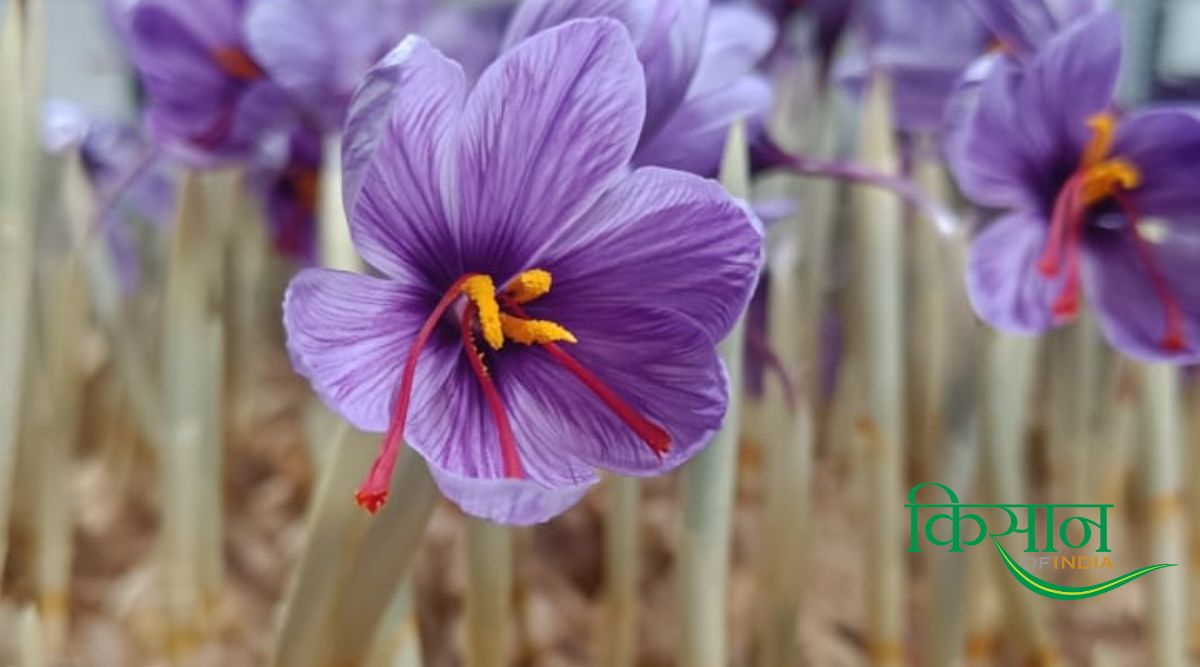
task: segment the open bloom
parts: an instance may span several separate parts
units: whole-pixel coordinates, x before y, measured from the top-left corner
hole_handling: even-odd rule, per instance
[[[344,142],[344,199],[356,248],[384,278],[310,268],[292,280],[283,311],[293,363],[329,405],[360,429],[386,432],[379,456],[358,494],[359,503],[372,510],[382,504],[403,441],[425,458],[441,490],[468,513],[508,524],[541,522],[569,508],[596,479],[596,467],[633,475],[652,475],[677,466],[700,450],[723,421],[729,385],[715,348],[745,307],[761,265],[762,228],[750,214],[715,183],[690,174],[656,168],[628,169],[646,113],[643,71],[625,27],[604,18],[570,21],[515,45],[490,66],[470,93],[463,70],[420,37],[408,37],[371,71],[351,105]]]
[[[247,0],[245,27],[248,50],[265,72],[291,96],[310,123],[325,130],[340,130],[350,98],[369,68],[406,34],[419,33],[467,66],[469,74],[477,75],[484,63],[492,61],[498,49],[503,27],[499,20],[506,17],[504,8],[477,8],[453,6],[434,0]]]
[[[1200,345],[1200,285],[1194,278],[1200,255],[1200,117],[1181,109],[1152,109],[1121,117],[1112,105],[1120,60],[1120,27],[1116,14],[1106,12],[1078,22],[1056,36],[1024,67],[1011,59],[998,60],[978,89],[974,102],[958,106],[966,115],[949,144],[949,161],[961,189],[977,204],[1002,211],[972,242],[968,271],[969,296],[979,316],[998,328],[1025,333],[1039,333],[1075,317],[1085,293],[1110,344],[1134,358],[1180,361],[1196,359]]]
[[[969,9],[977,15],[997,41],[1002,49],[1020,58],[1031,57],[1057,33],[1075,21],[1105,10],[1110,3],[1106,0],[962,0]]]
[[[857,92],[863,89],[871,71],[882,71],[888,75],[892,90],[893,116],[898,129],[910,132],[940,131],[946,105],[959,79],[972,62],[985,53],[989,38],[985,25],[959,0],[925,0],[915,3],[905,0],[871,0],[855,5],[866,48],[850,54],[838,63],[836,76]]]
[[[217,160],[245,158],[254,154],[275,129],[291,120],[293,112],[288,96],[264,74],[262,67],[247,51],[243,31],[244,2],[240,0],[139,0],[127,11],[128,24],[119,31],[129,40],[129,53],[147,91],[149,105],[145,120],[153,139],[167,145],[192,162],[205,163]]]
[[[138,232],[154,232],[166,229],[174,217],[176,191],[175,174],[168,166],[148,159],[150,149],[136,127],[107,119],[91,117],[79,107],[61,100],[47,101],[43,111],[43,143],[45,148],[54,153],[77,151],[89,182],[100,203],[98,225],[108,247],[119,284],[124,293],[133,293],[141,283],[142,265],[137,243]]]
[[[606,0],[524,0],[512,18],[505,43],[510,46],[540,31],[575,18],[606,17],[618,20],[628,29],[645,72],[646,118],[634,163],[679,169],[706,176],[716,175],[729,126],[738,118],[746,120],[752,135],[761,128],[771,101],[770,85],[754,68],[774,44],[775,30],[765,13],[743,5],[717,5],[710,8],[708,0],[629,0],[623,3]]]
[[[305,125],[297,125],[290,135],[286,151],[278,155],[264,155],[247,170],[247,186],[262,202],[268,234],[276,251],[301,264],[311,264],[316,260],[317,210],[322,150],[321,136],[314,130]]]

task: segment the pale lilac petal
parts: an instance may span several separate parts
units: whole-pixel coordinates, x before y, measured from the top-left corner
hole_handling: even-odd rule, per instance
[[[566,229],[625,170],[636,145],[644,112],[644,82],[627,31],[614,20],[602,19],[574,20],[533,36],[506,52],[483,74],[464,111],[459,149],[457,200],[463,265],[467,270],[486,267],[501,283],[525,266],[524,262]]]
[[[320,100],[334,92],[328,88],[333,62],[333,40],[329,40],[321,20],[321,14],[313,3],[301,0],[250,0],[245,20],[245,30],[248,50],[273,80],[296,99],[315,109]]]
[[[368,263],[389,276],[432,279],[452,274],[447,283],[461,274],[443,194],[453,181],[453,147],[467,88],[461,67],[443,56],[422,37],[409,36],[373,68],[351,102],[343,143],[343,198],[356,248]]]
[[[774,45],[776,37],[775,25],[765,13],[750,5],[734,4],[722,4],[711,7],[704,41],[703,50],[687,98],[717,91],[738,81],[753,71]]]
[[[1137,113],[1121,121],[1118,128],[1113,153],[1133,163],[1141,174],[1141,184],[1132,195],[1142,215],[1175,216],[1193,216],[1200,210],[1200,117],[1194,111],[1179,109],[1157,109]]]
[[[282,308],[288,348],[295,370],[306,377],[326,404],[357,428],[368,431],[384,431],[389,424],[402,372],[414,337],[438,298],[408,284],[326,269],[308,269],[300,272],[290,283]],[[460,351],[452,334],[432,337],[416,367],[420,385],[439,384],[452,367],[454,355]],[[414,412],[420,405],[414,400]]]
[[[994,220],[972,241],[968,257],[967,278],[968,295],[975,311],[979,317],[997,329],[1022,334],[1039,333],[1058,325],[1051,305],[1062,289],[1063,277],[1045,278],[1035,266],[1045,247],[1047,224],[1045,220],[1022,213],[1016,213]]]
[[[555,283],[550,293],[529,305],[534,310],[562,318],[564,312],[586,311],[597,317],[620,317],[623,311],[644,303],[680,315],[708,334],[711,342],[721,341],[744,310],[756,282],[763,259],[761,225],[748,210],[731,199],[717,183],[682,172],[647,167],[636,171],[607,193],[542,256],[530,260],[530,266],[543,268],[551,272]]]
[[[651,137],[672,117],[687,95],[702,53],[709,9],[709,0],[658,0],[648,29],[638,44],[638,55],[645,68],[647,97],[646,116],[642,137]]]
[[[1140,254],[1128,227],[1115,229],[1090,229],[1085,239],[1084,287],[1105,337],[1113,347],[1132,357],[1146,361],[1193,362],[1200,358],[1200,283],[1196,279],[1197,260],[1200,256],[1200,238],[1194,234],[1181,234],[1177,228],[1166,227],[1166,236],[1155,242],[1145,238],[1144,247],[1153,263],[1154,270],[1168,288],[1181,309],[1186,347],[1181,350],[1168,350],[1162,345],[1166,327],[1164,302],[1155,286],[1150,267]]]
[[[526,0],[519,5],[510,25],[505,42],[507,49],[542,30],[579,18],[608,17],[620,22],[626,27],[637,49],[638,58],[644,67],[647,99],[643,137],[653,136],[670,117],[685,98],[701,57],[709,0]]]
[[[1036,145],[1050,145],[1065,138],[1070,140],[1069,148],[1078,149],[1086,144],[1092,134],[1087,122],[1095,114],[1109,110],[1113,101],[1122,55],[1120,19],[1116,12],[1105,12],[1075,24],[1052,39],[1038,55],[1029,74],[1017,89],[1016,105],[1027,112],[1020,117],[1027,142]]]
[[[1107,9],[1110,3],[1105,0],[962,0],[965,4],[1009,50],[1024,57],[1030,57],[1059,31],[1074,21]]]
[[[716,176],[731,124],[736,120],[746,120],[751,137],[763,130],[772,99],[770,84],[760,76],[746,76],[730,85],[687,100],[658,133],[640,146],[633,159],[634,164],[664,167],[686,171],[703,176]]]
[[[594,474],[575,485],[556,487],[544,486],[527,479],[512,479],[476,478],[460,475],[431,464],[429,469],[440,491],[467,514],[503,525],[527,526],[545,522],[558,516],[577,503],[598,480]]]
[[[572,19],[605,17],[615,19],[627,27],[636,40],[643,34],[656,0],[524,0],[517,7],[509,23],[502,50],[508,50],[537,33],[555,27]]]

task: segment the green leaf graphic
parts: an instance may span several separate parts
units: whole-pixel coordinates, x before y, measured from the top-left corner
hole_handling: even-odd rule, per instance
[[[1063,600],[1075,600],[1089,598],[1118,588],[1156,570],[1174,566],[1177,564],[1160,564],[1143,567],[1107,581],[1090,586],[1080,587],[1060,586],[1039,578],[1021,567],[1006,551],[997,539],[993,535],[992,540],[1004,561],[1007,568],[1017,581],[1033,592],[1048,598]]]

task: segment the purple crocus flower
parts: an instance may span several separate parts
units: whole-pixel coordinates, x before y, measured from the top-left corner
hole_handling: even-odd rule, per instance
[[[125,294],[133,293],[141,283],[142,265],[136,242],[138,226],[146,226],[152,230],[163,230],[169,225],[174,215],[176,187],[174,175],[167,165],[150,160],[150,148],[135,127],[107,119],[93,118],[76,105],[60,100],[47,101],[43,111],[43,144],[52,154],[76,150],[92,189],[100,202],[99,229],[108,246],[121,289]]]
[[[1106,0],[962,0],[967,7],[978,16],[1005,51],[1020,58],[1031,57],[1056,34],[1075,21],[1107,9],[1110,3]]]
[[[248,50],[272,79],[287,91],[313,123],[326,130],[340,130],[351,95],[370,67],[407,33],[419,33],[466,66],[470,74],[475,75],[497,54],[507,12],[504,8],[479,9],[447,6],[432,0],[247,0],[246,27]]]
[[[384,502],[402,441],[425,458],[442,492],[471,514],[504,523],[527,524],[547,520],[576,502],[596,479],[595,468],[648,476],[676,467],[698,452],[722,422],[730,388],[715,348],[745,307],[762,264],[760,223],[716,183],[682,172],[653,168],[628,170],[646,115],[645,84],[634,46],[622,24],[603,18],[570,21],[513,46],[487,69],[470,92],[463,70],[421,37],[408,37],[372,70],[351,103],[344,141],[344,199],[356,248],[383,278],[319,269],[301,271],[285,297],[284,318],[293,363],[326,402],[356,427],[386,433],[377,459],[356,498],[373,511]]]
[[[250,189],[262,200],[268,233],[277,252],[302,264],[311,264],[316,260],[317,210],[322,151],[321,136],[308,126],[300,125],[291,133],[286,153],[280,160],[264,160],[248,171],[247,182]]]
[[[949,144],[949,161],[962,191],[977,204],[1004,212],[972,241],[968,272],[969,296],[979,316],[998,328],[1023,333],[1039,333],[1071,319],[1079,310],[1081,292],[1087,295],[1108,341],[1123,352],[1141,359],[1184,361],[1196,359],[1200,344],[1200,288],[1193,277],[1200,251],[1197,223],[1200,200],[1200,116],[1180,109],[1152,109],[1121,117],[1112,106],[1121,53],[1119,20],[1114,13],[1106,12],[1074,24],[1053,38],[1024,68],[1011,59],[998,59],[980,86],[975,102],[958,106],[965,114]]]
[[[127,26],[119,31],[129,40],[129,52],[150,99],[145,121],[153,139],[167,145],[193,164],[251,157],[276,128],[289,124],[294,114],[288,95],[265,75],[261,66],[247,51],[243,32],[244,0],[140,0],[129,9]]]
[[[574,18],[607,17],[620,21],[630,32],[645,72],[647,116],[634,164],[675,168],[706,176],[715,175],[729,127],[735,119],[746,119],[752,136],[760,130],[771,101],[770,85],[754,68],[774,44],[774,25],[763,12],[744,5],[717,5],[710,8],[707,0],[525,0],[514,14],[505,43],[510,46],[540,31]]]
[[[273,81],[280,84],[318,126],[328,129],[340,129],[351,94],[369,68],[415,23],[415,6],[424,2],[386,0],[245,0],[247,7],[245,22],[247,51]]]
[[[959,0],[924,0],[915,3],[908,0],[871,0],[857,4],[865,48],[848,56],[838,64],[836,76],[857,94],[864,90],[870,71],[882,71],[888,75],[892,87],[893,116],[898,129],[909,132],[939,131],[947,103],[962,73],[987,50],[989,35],[983,23]]]

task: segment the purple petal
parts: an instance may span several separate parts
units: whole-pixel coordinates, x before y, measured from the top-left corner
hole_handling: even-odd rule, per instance
[[[545,268],[554,276],[552,292],[530,304],[532,311],[545,311],[554,320],[566,310],[583,313],[585,317],[611,317],[622,321],[624,310],[645,304],[678,314],[703,330],[714,343],[725,337],[747,305],[762,266],[762,227],[749,211],[732,200],[717,183],[681,172],[647,167],[633,172],[596,203],[541,257],[531,260],[529,265]]]
[[[1200,120],[1195,112],[1179,109],[1159,109],[1144,111],[1122,120],[1118,128],[1113,153],[1131,161],[1141,173],[1142,184],[1134,193],[1140,212],[1145,215],[1172,216],[1191,216],[1200,210]]]
[[[409,36],[372,69],[351,102],[343,143],[343,198],[355,244],[363,258],[381,272],[394,277],[424,275],[460,274],[442,194],[453,175],[453,144],[466,94],[466,81],[461,68],[420,37]]]
[[[557,446],[561,456],[574,456],[597,468],[634,476],[658,475],[679,466],[701,450],[722,423],[728,399],[728,378],[711,339],[692,323],[665,309],[632,305],[620,309],[619,319],[612,311],[598,312],[583,306],[533,309],[544,298],[530,304],[530,315],[554,317],[577,336],[579,343],[561,347],[640,415],[667,431],[671,438],[669,451],[660,458],[641,438],[573,374],[540,349],[522,350],[520,355],[502,355],[495,374],[518,376],[525,393],[506,392],[506,405],[535,405],[528,418],[544,422],[539,426]]]
[[[767,15],[751,5],[714,5],[709,14],[702,52],[694,77],[688,92],[688,97],[714,92],[726,86],[733,84],[754,71],[759,62],[765,57],[775,43],[776,35],[775,26]]]
[[[303,1],[251,0],[245,21],[246,39],[249,51],[273,80],[297,100],[302,101],[313,110],[321,110],[321,101],[337,92],[329,88],[334,55],[332,51],[333,42],[322,29],[322,15],[313,3]]]
[[[531,37],[503,54],[482,76],[464,111],[459,149],[457,201],[463,264],[468,269],[486,268],[501,283],[524,266],[525,261],[560,234],[623,173],[636,146],[644,112],[644,84],[633,46],[624,27],[609,19],[574,20]]]
[[[749,123],[748,132],[752,137],[763,130],[766,114],[771,104],[771,87],[763,77],[747,75],[731,85],[703,95],[688,99],[659,132],[640,147],[633,159],[634,164],[674,168],[707,177],[716,176],[730,126],[735,120],[744,119]]]
[[[506,478],[506,467],[497,423],[459,337],[457,352],[438,355],[449,372],[437,377],[427,377],[418,372],[406,436],[410,445],[435,467],[460,478],[499,481]],[[486,354],[484,361],[505,409],[505,416],[511,426],[518,458],[525,480],[546,488],[576,488],[594,481],[594,470],[571,453],[568,442],[589,435],[580,431],[578,415],[547,399],[545,392],[552,387],[538,384],[539,378],[525,371],[530,364],[547,357],[545,351],[510,342],[500,354]]]
[[[709,6],[708,0],[658,0],[649,27],[638,44],[638,55],[645,68],[647,97],[646,115],[643,137],[651,137],[671,118],[686,97],[702,53]]]
[[[1107,8],[1109,4],[1106,0],[963,0],[988,28],[990,32],[1014,52],[1025,57],[1031,56],[1057,32],[1076,20],[1094,14]]]
[[[577,503],[598,480],[594,474],[576,485],[556,487],[547,487],[527,479],[486,479],[463,476],[430,464],[429,469],[441,492],[467,514],[501,524],[526,526],[545,522],[561,514]]]
[[[1060,136],[1068,137],[1074,149],[1084,146],[1092,134],[1087,122],[1090,117],[1111,107],[1115,91],[1122,53],[1120,20],[1116,12],[1106,12],[1078,23],[1055,37],[1037,56],[1029,73],[1018,90],[1017,104],[1028,112],[1021,117],[1022,122],[1041,117],[1045,120],[1025,129],[1029,133],[1045,132],[1046,136],[1031,138],[1032,143],[1051,144]]]
[[[646,115],[642,135],[647,138],[654,135],[684,100],[700,59],[708,10],[708,0],[527,0],[520,4],[513,17],[505,43],[508,48],[538,32],[576,18],[608,17],[618,21],[626,27],[637,49],[638,57],[645,70],[646,94]]]
[[[1106,338],[1113,347],[1136,359],[1180,363],[1195,362],[1200,356],[1200,286],[1195,279],[1197,262],[1200,257],[1200,236],[1181,234],[1178,229],[1168,227],[1166,237],[1155,243],[1146,238],[1142,242],[1150,263],[1140,254],[1128,227],[1117,229],[1093,229],[1085,238],[1084,288]],[[1167,331],[1164,301],[1154,282],[1159,279],[1170,290],[1171,298],[1179,305],[1186,348],[1181,350],[1169,349],[1162,344]]]
[[[305,269],[291,281],[284,300],[283,315],[288,347],[295,370],[309,379],[318,395],[328,406],[360,430],[384,431],[390,422],[396,392],[413,339],[437,298],[408,284],[344,272],[321,269]],[[427,345],[417,366],[417,376],[423,380],[418,386],[441,385],[460,349],[449,334],[445,339],[435,336]],[[414,398],[412,412],[416,413],[422,404]]]
[[[1058,325],[1051,306],[1062,288],[1063,278],[1046,279],[1035,266],[1045,247],[1047,224],[1045,220],[1021,212],[1002,217],[990,223],[971,243],[968,260],[967,275],[968,296],[975,311],[981,319],[1001,330],[1024,334],[1039,333]]]
[[[762,12],[741,6],[718,5],[711,10],[702,58],[685,101],[655,134],[646,135],[634,159],[635,164],[674,168],[705,176],[716,176],[730,124],[737,119],[747,119],[751,136],[761,131],[772,100],[770,84],[755,72],[755,66],[774,42],[774,27]]]

